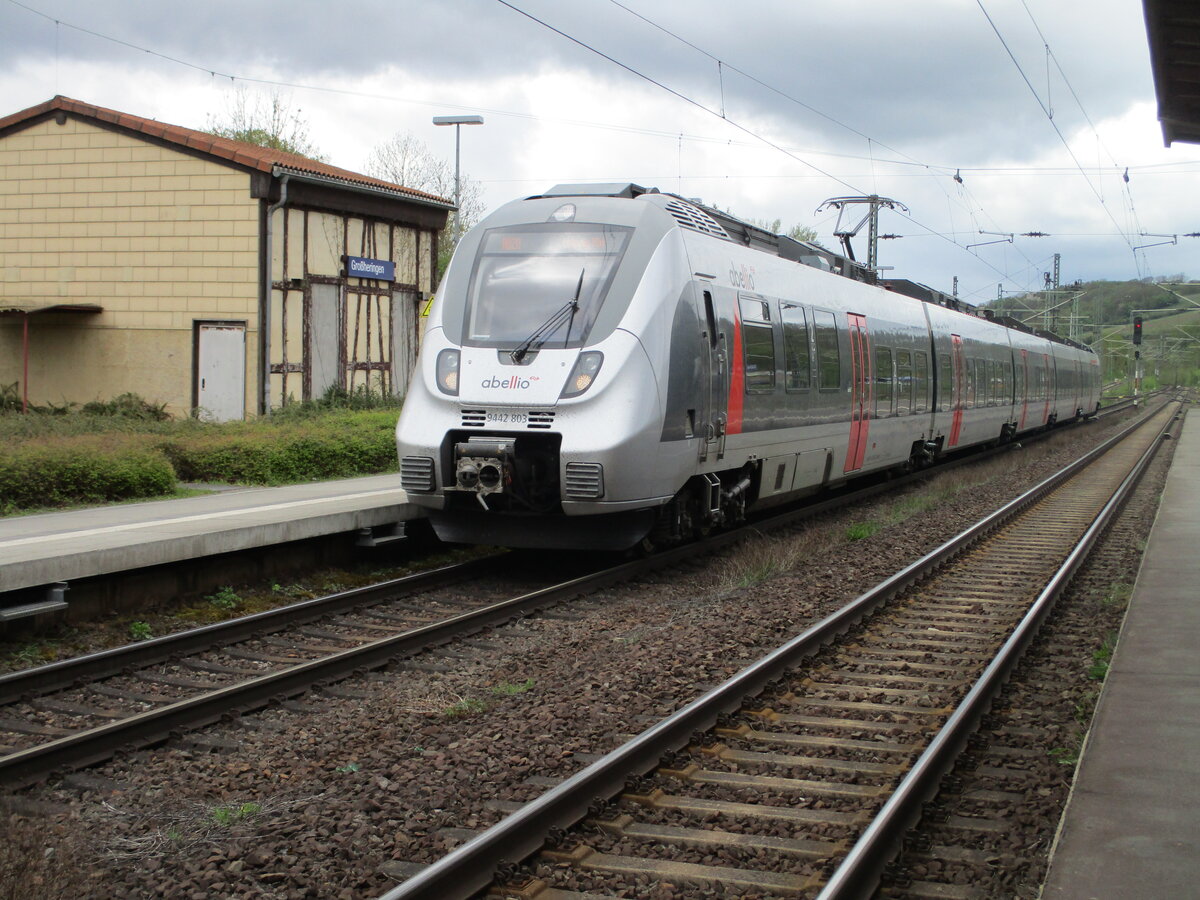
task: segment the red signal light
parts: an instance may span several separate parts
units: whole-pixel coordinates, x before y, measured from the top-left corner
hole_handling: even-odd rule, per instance
[[[1133,334],[1132,343],[1139,346],[1142,342],[1142,331],[1143,321],[1142,317],[1134,317],[1133,322]]]

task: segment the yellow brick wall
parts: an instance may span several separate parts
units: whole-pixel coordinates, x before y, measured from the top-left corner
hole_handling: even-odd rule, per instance
[[[0,306],[33,302],[96,303],[105,311],[90,316],[44,315],[30,319],[29,399],[36,403],[106,399],[131,390],[154,402],[166,402],[173,413],[186,413],[191,405],[194,319],[244,320],[247,324],[246,407],[256,409],[259,202],[251,198],[249,174],[70,118],[61,126],[51,120],[0,138]],[[0,386],[21,379],[21,319],[0,317]]]

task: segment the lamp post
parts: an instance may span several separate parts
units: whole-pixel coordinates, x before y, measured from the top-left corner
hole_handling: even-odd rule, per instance
[[[455,129],[455,167],[454,202],[455,206],[453,224],[453,240],[456,245],[459,235],[460,176],[460,131],[462,125],[482,125],[484,121],[482,116],[476,115],[462,115],[460,116],[436,116],[431,120],[435,126],[446,126],[453,125]]]

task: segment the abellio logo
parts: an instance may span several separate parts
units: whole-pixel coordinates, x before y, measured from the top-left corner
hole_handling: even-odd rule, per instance
[[[516,376],[511,376],[502,379],[496,376],[482,380],[481,387],[488,389],[513,390],[521,390],[528,389],[531,385],[530,379],[522,379]]]

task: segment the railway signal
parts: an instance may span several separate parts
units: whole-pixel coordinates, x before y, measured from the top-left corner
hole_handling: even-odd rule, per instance
[[[1143,321],[1142,317],[1138,316],[1133,318],[1133,332],[1132,343],[1135,345],[1141,345],[1142,341],[1142,331]]]

